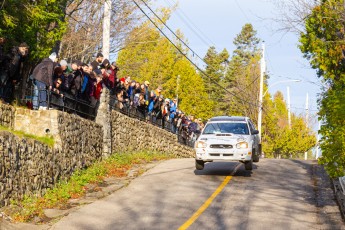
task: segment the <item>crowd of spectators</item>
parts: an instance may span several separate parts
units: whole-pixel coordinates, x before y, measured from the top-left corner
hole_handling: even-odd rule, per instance
[[[94,61],[88,64],[78,60],[72,61],[69,66],[66,60],[58,60],[56,53],[52,53],[49,57],[44,59],[34,68],[30,78],[34,86],[34,90],[32,104],[32,108],[38,110],[45,110],[50,108],[63,109],[68,112],[76,113],[87,118],[94,119],[96,115],[100,102],[100,98],[104,87],[109,89],[111,96],[110,104],[111,108],[136,116],[141,119],[161,127],[179,135],[181,141],[185,143],[194,141],[200,133],[204,125],[201,119],[197,119],[192,116],[188,116],[178,109],[178,102],[177,98],[170,99],[163,96],[163,87],[159,85],[156,89],[151,89],[149,80],[141,83],[128,76],[124,78],[118,78],[118,73],[119,69],[115,62],[110,63],[109,59],[104,59],[102,53],[98,53]],[[7,73],[1,72],[2,76],[6,75],[6,79],[1,78],[0,91],[0,97],[6,102],[13,92],[12,89],[16,79],[14,79],[15,73],[9,78]],[[28,48],[26,44],[22,44],[24,50],[22,53],[19,48],[16,50],[18,62],[22,62],[27,54]]]
[[[181,141],[186,142],[195,140],[202,130],[204,125],[201,119],[197,119],[192,116],[188,116],[178,109],[177,98],[164,98],[163,93],[163,87],[159,85],[156,89],[151,89],[149,80],[141,83],[128,76],[124,78],[118,78],[118,73],[119,69],[115,62],[110,63],[109,59],[104,59],[102,53],[98,53],[95,59],[90,63],[83,63],[82,61],[76,60],[68,64],[66,60],[58,60],[56,53],[52,53],[49,57],[45,58],[34,68],[30,78],[34,88],[32,104],[30,104],[31,109],[42,110],[51,108],[58,109],[78,114],[89,119],[94,119],[97,113],[103,88],[104,87],[109,89],[111,96],[110,105],[112,109],[118,110],[124,113],[129,113],[139,118],[168,130],[179,135]],[[2,45],[5,41],[0,38],[0,97],[3,102],[10,104],[14,97],[14,86],[22,79],[16,79],[23,74],[20,73],[22,64],[27,58],[29,48],[24,42],[13,49],[11,55],[4,55]]]

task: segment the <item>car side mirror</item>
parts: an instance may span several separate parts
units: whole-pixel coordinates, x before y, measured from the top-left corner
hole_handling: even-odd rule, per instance
[[[253,135],[258,134],[259,134],[259,131],[258,130],[254,130],[252,133]]]

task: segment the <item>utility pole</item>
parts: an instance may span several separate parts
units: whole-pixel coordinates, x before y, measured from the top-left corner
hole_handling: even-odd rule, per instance
[[[103,28],[103,40],[102,53],[105,59],[109,59],[110,51],[110,30],[111,14],[111,10],[112,4],[111,0],[105,0],[104,3],[104,9]]]
[[[265,56],[265,43],[263,43],[262,46],[262,53],[260,63],[260,82],[259,99],[259,104],[258,121],[258,129],[260,138],[261,140],[262,119],[262,115],[263,97],[263,87],[264,77],[266,69]]]
[[[306,99],[306,126],[308,129],[309,125],[309,96],[307,92]]]
[[[290,93],[289,86],[287,86],[287,102],[288,118],[288,124],[290,130],[291,128],[291,115],[290,100]]]

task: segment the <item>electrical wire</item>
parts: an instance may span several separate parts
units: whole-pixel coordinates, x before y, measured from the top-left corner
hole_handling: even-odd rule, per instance
[[[201,31],[193,22],[182,10],[183,9],[177,8],[176,13],[179,18],[186,24],[189,29],[193,31],[193,32],[205,45],[209,47],[212,46],[216,47],[214,42]],[[170,2],[169,0],[165,0],[169,5],[171,7],[173,6]],[[182,15],[178,12],[178,10],[181,11]],[[197,29],[199,32],[199,33],[196,31]],[[206,38],[208,41],[208,42],[205,40]],[[193,29],[195,28],[196,30]],[[173,0],[172,2],[174,2]]]
[[[182,55],[205,76],[210,79],[213,83],[221,88],[228,93],[234,97],[251,105],[257,107],[259,107],[259,105],[254,103],[253,102],[244,100],[233,93],[229,91],[224,87],[214,80],[209,76],[185,54],[178,46],[174,44],[171,40],[164,32],[147,14],[139,5],[135,0],[132,0],[134,3],[139,9],[150,21],[160,32]],[[143,0],[141,0],[150,10],[175,36],[186,46],[193,52],[196,53],[184,42],[167,26],[158,16]],[[197,56],[202,60],[203,60],[198,54]]]
[[[171,40],[163,31],[162,29],[157,26],[157,25],[147,14],[139,5],[135,0],[132,0],[134,3],[139,9],[150,21],[160,32],[183,56],[205,76],[218,86],[227,92],[231,95],[238,99],[242,102],[245,102],[258,108],[260,107],[260,105],[250,102],[252,101],[244,100],[237,95],[229,91],[224,87],[214,80],[209,76],[199,67],[183,52],[182,53],[181,49],[176,46]],[[143,0],[141,0],[146,6],[160,21],[170,32],[174,34],[176,38],[182,42],[186,47],[194,53],[196,54],[190,47],[173,32],[160,18]],[[261,107],[262,111],[265,113],[266,117],[269,121],[274,122],[274,120],[270,115],[268,111],[265,108]],[[207,64],[198,54],[197,57]],[[258,78],[258,76],[253,82],[248,85],[250,85],[254,83]],[[242,91],[245,89],[241,89],[237,87],[234,87]]]
[[[192,49],[178,36],[176,34],[164,21],[160,18],[144,0],[139,0],[142,1],[144,4],[155,16],[172,34],[180,41],[194,54],[202,61],[212,69],[215,71],[218,71],[213,68],[213,67],[208,65],[204,59],[202,58]],[[243,91],[248,88],[251,84],[249,84],[249,85],[242,89],[236,87],[234,88],[238,88],[241,91]],[[219,87],[220,86],[218,82],[214,81],[212,82],[216,83]],[[221,86],[222,88],[228,92],[227,89]],[[208,75],[204,74],[210,79],[211,79]],[[195,66],[198,68],[200,67]],[[165,36],[166,38],[168,37],[166,36]],[[168,39],[169,41],[171,40],[169,39]],[[156,27],[158,28],[157,25]]]

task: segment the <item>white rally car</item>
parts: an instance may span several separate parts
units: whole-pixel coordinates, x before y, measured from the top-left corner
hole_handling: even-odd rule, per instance
[[[211,162],[215,160],[228,161],[239,161],[245,163],[245,170],[252,170],[253,162],[258,162],[261,154],[261,146],[259,134],[259,131],[255,129],[253,122],[248,117],[230,116],[218,116],[210,119],[205,126],[205,127],[201,134],[195,143],[195,150],[196,154],[195,161],[197,170],[203,170],[205,162]]]

